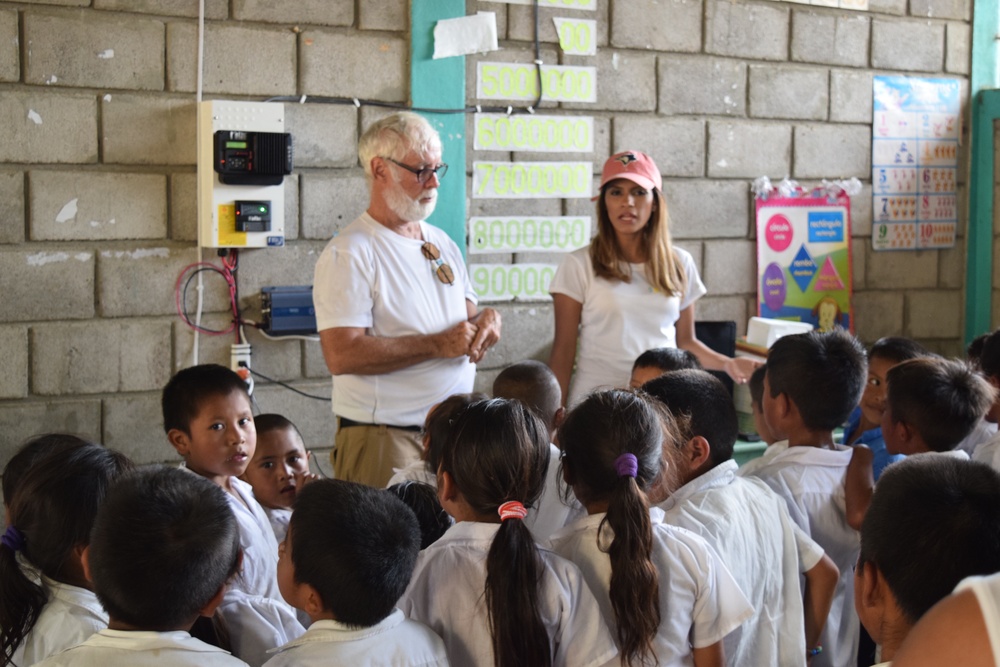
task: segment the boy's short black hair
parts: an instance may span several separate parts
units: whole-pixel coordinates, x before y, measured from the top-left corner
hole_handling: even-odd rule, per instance
[[[92,532],[88,559],[95,592],[111,618],[142,630],[161,631],[177,629],[194,619],[239,567],[240,544],[237,521],[221,488],[199,476],[178,468],[163,466],[149,466],[137,470],[116,482],[99,510]]]
[[[738,433],[738,419],[731,395],[720,380],[703,370],[688,369],[670,372],[643,385],[642,390],[664,404],[676,420],[684,443],[696,436],[704,437],[710,444],[710,460],[713,467],[730,459]]]
[[[990,384],[963,362],[938,358],[917,358],[895,365],[887,374],[887,405],[894,423],[904,422],[916,431],[931,450],[941,452],[954,449],[972,430],[989,409],[995,399],[995,391]]]
[[[262,434],[272,431],[283,430],[290,430],[297,434],[301,438],[301,434],[293,422],[280,414],[272,413],[266,413],[254,417],[254,426],[258,437]]]
[[[915,358],[937,356],[915,341],[904,337],[884,337],[877,340],[872,346],[868,353],[868,359],[883,359],[897,364]]]
[[[866,378],[867,367],[865,350],[855,337],[842,329],[828,332],[812,331],[800,334],[788,335],[778,339],[769,350],[766,376],[772,398],[784,393],[794,403],[806,428],[812,431],[832,430],[843,424],[859,402]]]
[[[421,536],[416,516],[403,502],[384,490],[342,480],[326,479],[312,482],[304,487],[296,499],[289,529],[292,547],[291,555],[296,583],[309,583],[318,593],[325,607],[339,622],[355,627],[371,627],[388,616],[408,586],[420,548]]]
[[[984,333],[973,339],[968,345],[966,349],[966,355],[967,361],[974,370],[981,371],[981,358],[986,341],[992,333]]]
[[[756,404],[762,410],[763,403],[764,383],[764,379],[767,369],[766,362],[755,369],[751,375],[748,382],[748,387],[752,403]]]
[[[451,518],[442,507],[439,501],[436,488],[428,484],[412,480],[407,480],[387,488],[387,492],[402,500],[414,513],[418,521],[421,534],[421,550],[438,540],[452,524]]]
[[[554,428],[555,416],[562,404],[561,388],[553,371],[544,363],[534,360],[526,360],[511,365],[500,372],[493,382],[493,394],[494,398],[516,399],[528,406],[550,429]]]
[[[931,606],[949,594],[964,577],[1000,572],[1000,474],[985,464],[934,455],[918,455],[887,467],[880,478],[861,528],[860,563],[871,562],[881,571],[904,614],[914,624]]]
[[[1000,328],[984,336],[981,347],[978,366],[982,373],[987,377],[1000,377]]]
[[[176,373],[163,389],[161,403],[165,433],[175,429],[188,433],[190,423],[197,417],[200,407],[206,398],[220,395],[227,396],[234,392],[240,392],[249,399],[249,392],[246,384],[240,376],[230,369],[217,364],[203,364],[186,368]]]
[[[664,373],[687,369],[703,369],[702,365],[694,354],[686,350],[675,348],[660,347],[647,350],[639,355],[632,367],[633,371],[639,368],[657,368]]]

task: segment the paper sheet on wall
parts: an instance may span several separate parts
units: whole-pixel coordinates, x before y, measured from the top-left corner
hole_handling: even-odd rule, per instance
[[[832,200],[824,196],[774,197],[756,202],[758,302],[758,316],[806,322],[823,331],[839,326],[853,331],[854,324],[851,300],[852,272],[850,249],[850,200],[845,194]]]
[[[434,59],[494,51],[498,50],[495,12],[479,12],[474,15],[441,20],[436,23],[434,31]]]
[[[956,180],[960,126],[960,84],[958,80],[891,76],[876,76],[873,81],[873,132],[872,151],[873,217],[872,246],[874,250],[904,250],[954,247],[958,216]]]

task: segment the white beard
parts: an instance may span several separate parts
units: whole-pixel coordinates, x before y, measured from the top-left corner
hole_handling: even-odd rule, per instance
[[[424,220],[433,213],[436,205],[437,189],[429,190],[423,190],[422,196],[434,196],[433,200],[426,204],[421,203],[418,199],[412,199],[405,193],[397,180],[393,179],[393,185],[385,191],[384,195],[386,204],[392,212],[403,220],[410,222]]]

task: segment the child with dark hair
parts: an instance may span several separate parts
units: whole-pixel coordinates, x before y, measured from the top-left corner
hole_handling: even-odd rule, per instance
[[[664,522],[690,530],[704,538],[718,553],[757,613],[724,639],[726,663],[733,667],[748,665],[805,665],[806,647],[818,644],[839,576],[837,568],[821,548],[792,521],[784,501],[760,480],[736,476],[737,464],[731,458],[738,431],[738,419],[730,394],[721,381],[704,371],[685,370],[669,373],[644,385],[642,390],[665,405],[676,422],[680,437],[676,443],[664,443],[668,447],[675,445],[680,455],[675,457],[683,485],[658,506],[665,512]],[[800,587],[800,575],[805,575],[805,588]]]
[[[278,574],[280,589],[287,602],[308,614],[312,622],[304,636],[285,645],[266,663],[267,667],[322,665],[392,665],[396,667],[449,664],[441,639],[422,624],[407,619],[395,605],[407,587],[419,552],[420,533],[414,516],[401,501],[385,491],[356,483],[330,479],[311,483],[297,498],[287,536],[281,545]]]
[[[783,336],[769,350],[764,386],[763,407],[768,425],[789,439],[770,459],[751,472],[784,498],[793,521],[822,547],[841,573],[820,645],[808,647],[812,667],[845,667],[856,663],[859,627],[852,603],[853,578],[852,569],[859,549],[858,532],[848,523],[845,490],[846,473],[852,457],[852,448],[834,444],[833,430],[845,421],[860,399],[866,374],[865,350],[855,338],[842,330]]]
[[[632,368],[629,384],[630,388],[638,388],[668,372],[687,369],[702,369],[702,365],[694,354],[684,349],[660,347],[647,350],[637,357]]]
[[[881,428],[881,420],[886,407],[886,378],[889,370],[902,362],[917,358],[932,356],[930,352],[914,341],[900,337],[885,337],[878,340],[868,352],[867,379],[859,405],[853,410],[844,429],[844,445],[865,445],[871,452],[873,478],[877,481],[883,469],[891,463],[901,460],[904,456],[891,454],[887,451]]]
[[[453,523],[451,518],[443,509],[437,497],[437,492],[436,488],[424,483],[413,481],[405,481],[388,487],[386,491],[403,501],[414,513],[417,518],[421,533],[420,550],[424,549],[439,539]]]
[[[255,499],[259,502],[268,518],[276,539],[279,543],[284,539],[291,513],[291,509],[297,493],[306,483],[318,477],[309,470],[310,454],[305,448],[300,432],[290,420],[278,414],[263,414],[255,417],[254,422],[257,435],[257,442],[254,454],[241,479],[252,486]]]
[[[764,417],[763,410],[764,377],[766,372],[766,363],[755,369],[748,382],[748,387],[751,399],[751,409],[755,431],[763,442],[769,446],[782,439],[776,436],[771,430]]]
[[[891,369],[888,374],[887,407],[883,415],[882,430],[889,453],[910,455],[931,452],[944,453],[967,460],[969,455],[955,448],[968,434],[988,411],[995,400],[996,390],[964,363],[940,358],[922,358],[908,361]]]
[[[394,469],[394,473],[388,482],[387,487],[407,481],[414,481],[435,486],[437,472],[442,444],[448,436],[455,415],[470,404],[489,398],[486,394],[478,392],[451,395],[431,408],[426,417],[422,434],[423,448],[421,459],[401,468]]]
[[[72,434],[56,433],[50,433],[33,437],[23,443],[16,453],[10,458],[3,471],[0,481],[5,511],[9,505],[16,489],[21,479],[33,465],[37,461],[53,453],[67,451],[73,448],[94,443]],[[9,524],[9,516],[4,523]]]
[[[84,571],[81,556],[89,541],[95,515],[114,481],[133,466],[131,461],[121,453],[90,443],[77,443],[66,447],[48,447],[48,453],[33,461],[16,484],[8,506],[8,523],[0,545],[0,665],[30,665],[81,642],[108,624],[108,617],[93,592]],[[31,569],[27,573],[19,561]]]
[[[861,531],[861,548],[855,575],[855,607],[862,622],[882,649],[881,658],[887,666],[913,627],[932,606],[951,593],[964,578],[975,575],[985,575],[1000,571],[1000,474],[983,464],[942,457],[919,456],[889,467],[879,481]]]
[[[549,440],[549,465],[543,490],[536,509],[524,520],[536,541],[543,542],[558,530],[585,515],[585,511],[575,499],[564,500],[560,491],[560,474],[559,463],[561,451],[552,441],[565,415],[559,382],[554,373],[547,365],[535,360],[528,360],[513,364],[499,373],[493,383],[493,397],[518,400],[531,409],[548,428]]]
[[[443,638],[451,664],[505,667],[593,667],[616,664],[617,652],[592,593],[587,588],[578,567],[551,552],[538,548],[523,520],[542,492],[548,461],[548,429],[530,409],[515,400],[495,399],[474,403],[459,413],[442,449],[438,478],[439,497],[444,508],[457,522],[439,540],[420,553],[412,580],[400,604],[409,617],[427,624]]]
[[[113,486],[96,516],[89,546],[83,557],[84,567],[99,599],[111,619],[108,628],[90,636],[86,641],[39,664],[49,667],[87,665],[100,666],[126,664],[131,666],[172,665],[235,667],[247,665],[221,649],[192,637],[188,631],[199,617],[211,617],[222,601],[227,582],[236,575],[241,557],[238,526],[223,492],[210,482],[179,469],[153,465],[125,476]]]
[[[980,419],[970,433],[960,442],[956,448],[966,452],[970,457],[981,446],[997,436],[998,432],[998,426],[997,422],[1000,417],[1000,408],[991,408],[984,417]],[[1000,380],[994,381],[990,379],[990,374],[983,371],[982,364],[982,357],[986,342],[991,338],[992,332],[979,336],[968,345],[967,350],[966,362],[973,371],[985,378],[996,388],[1000,388]],[[994,374],[1000,373],[1000,339],[994,339],[991,344],[991,349],[988,363],[991,367]]]
[[[615,632],[622,665],[721,665],[724,659],[723,639],[754,613],[752,608],[725,566],[704,540],[691,532],[665,524],[662,510],[650,509],[646,494],[660,475],[665,447],[673,448],[675,427],[668,413],[659,410],[637,393],[618,389],[591,393],[571,411],[559,432],[564,451],[563,468],[565,479],[590,515],[550,538],[553,550],[577,564],[598,600],[604,619]]]
[[[184,460],[185,467],[222,488],[238,523],[243,556],[240,576],[234,579],[218,611],[230,634],[234,655],[256,667],[267,661],[267,651],[301,635],[304,631],[293,610],[281,598],[276,579],[278,547],[266,513],[254,497],[252,487],[238,478],[245,471],[256,449],[256,433],[247,386],[236,373],[221,365],[207,364],[183,369],[173,376],[162,392],[164,427],[169,441]]]
[[[1000,328],[995,331],[982,337],[982,341],[978,365],[979,371],[994,389],[1000,389]],[[975,460],[989,464],[996,469],[1000,469],[1000,435],[994,429],[994,433],[972,449],[970,456]],[[983,420],[988,423],[995,429],[1000,418],[1000,391]]]

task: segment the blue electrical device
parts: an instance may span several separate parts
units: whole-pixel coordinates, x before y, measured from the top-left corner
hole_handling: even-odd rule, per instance
[[[317,333],[315,310],[312,295],[313,287],[309,286],[270,286],[261,288],[262,329],[270,336],[307,335]]]

